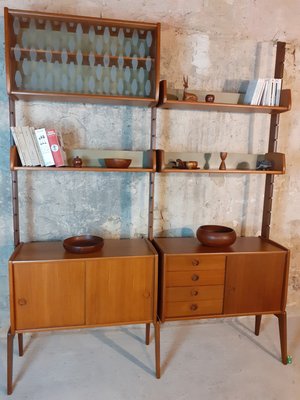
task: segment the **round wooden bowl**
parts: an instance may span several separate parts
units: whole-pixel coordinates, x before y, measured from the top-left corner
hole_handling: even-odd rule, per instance
[[[75,253],[89,253],[94,252],[101,249],[103,246],[104,242],[103,238],[99,237],[100,236],[86,235],[82,235],[80,236],[76,236],[70,237],[64,240],[63,242],[63,246],[68,252]]]
[[[105,166],[108,168],[128,168],[131,163],[132,160],[130,159],[126,159],[110,158],[106,158],[105,160],[104,158]]]
[[[218,247],[229,246],[235,242],[236,238],[236,233],[232,228],[224,226],[214,225],[203,225],[198,228],[196,234],[197,238],[203,245],[213,247]]]

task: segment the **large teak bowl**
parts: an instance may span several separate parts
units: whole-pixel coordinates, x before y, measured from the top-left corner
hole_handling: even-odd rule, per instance
[[[235,242],[236,238],[236,233],[232,228],[224,226],[214,225],[204,225],[199,227],[196,233],[197,238],[203,245],[213,247],[220,247],[229,246]]]
[[[103,246],[104,242],[103,238],[99,237],[100,236],[86,235],[80,235],[82,236],[78,236],[70,237],[64,240],[63,243],[64,248],[69,252],[74,253],[89,253],[94,252],[101,249]]]

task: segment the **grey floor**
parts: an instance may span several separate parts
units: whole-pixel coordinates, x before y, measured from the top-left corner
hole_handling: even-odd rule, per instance
[[[21,359],[17,354],[17,340],[15,340],[14,373],[14,394],[6,397],[6,338],[2,333],[1,344],[0,399],[25,400],[66,400],[70,399],[137,400],[155,399],[196,400],[300,400],[300,313],[291,311],[288,315],[288,353],[293,356],[293,364],[284,366],[280,361],[280,351],[276,317],[268,316],[263,318],[260,337],[253,335],[254,317],[247,317],[232,319],[168,323],[163,325],[161,331],[161,354],[162,376],[160,380],[155,379],[154,368],[154,352],[153,329],[151,331],[151,343],[147,348],[144,344],[144,326],[105,328],[91,330],[69,331],[49,333],[27,334],[24,339],[25,353]]]

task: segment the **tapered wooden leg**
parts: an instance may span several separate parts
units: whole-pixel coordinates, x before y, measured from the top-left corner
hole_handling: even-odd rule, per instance
[[[287,319],[286,312],[285,312],[281,314],[276,314],[277,318],[278,316],[279,330],[280,337],[281,351],[282,363],[287,365]]]
[[[158,322],[154,323],[155,333],[155,356],[156,372],[156,376],[159,380],[161,372],[160,371],[160,323],[157,321]]]
[[[150,323],[146,323],[146,328],[145,341],[146,345],[149,345],[150,341]]]
[[[255,335],[257,335],[258,336],[260,332],[260,327],[261,323],[262,315],[256,315],[255,318]]]
[[[10,328],[7,334],[7,393],[8,395],[12,394],[13,388],[12,384],[13,376],[13,348],[14,334],[11,333],[11,329]]]
[[[20,333],[18,335],[18,344],[19,352],[19,356],[22,357],[24,353],[23,344],[23,335],[24,334]]]

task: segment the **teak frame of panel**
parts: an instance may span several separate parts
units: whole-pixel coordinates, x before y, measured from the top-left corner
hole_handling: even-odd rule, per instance
[[[7,89],[9,100],[9,126],[16,126],[15,100],[32,101],[61,101],[151,107],[151,117],[150,150],[146,151],[147,167],[141,168],[118,169],[83,167],[80,171],[110,172],[149,172],[149,200],[148,237],[152,239],[153,231],[154,172],[156,168],[156,153],[153,149],[156,135],[156,105],[158,101],[160,57],[160,24],[65,15],[16,10],[4,9],[6,51],[5,56]],[[146,345],[150,340],[150,322],[154,324],[155,338],[156,377],[160,378],[160,325],[156,314],[157,306],[157,252],[149,241],[134,239],[128,239],[124,250],[125,240],[106,240],[102,251],[90,255],[75,255],[66,253],[62,247],[62,243],[20,243],[19,226],[18,171],[32,170],[33,171],[50,170],[54,172],[63,171],[79,171],[77,168],[69,167],[64,168],[22,167],[11,135],[10,163],[12,183],[13,226],[15,250],[9,262],[11,324],[7,337],[7,393],[11,394],[13,390],[13,343],[15,334],[18,333],[19,355],[23,356],[23,332],[36,331],[142,323],[146,323]],[[12,16],[32,18],[46,18],[52,21],[75,22],[82,23],[85,30],[91,24],[104,22],[105,26],[138,29],[149,29],[154,32],[155,48],[155,58],[150,59],[155,65],[155,79],[151,97],[117,96],[74,93],[45,92],[16,90],[13,81],[13,49],[11,39],[13,35]],[[114,281],[117,285],[118,270],[124,269],[136,279],[137,261],[150,256],[152,260],[148,268],[152,269],[152,276],[141,275],[139,282],[145,282],[151,277],[152,292],[144,293],[144,303],[152,302],[152,308],[146,312],[142,307],[138,315],[131,305],[142,301],[137,298],[126,308],[130,311],[125,315],[114,309],[115,321],[109,322],[103,311],[103,298],[98,310],[93,308],[82,310],[83,295],[78,284],[87,270],[94,271],[96,282],[99,270],[98,265],[102,264],[101,273],[108,274],[113,267]],[[16,299],[18,289],[37,296],[41,293],[41,288],[37,287],[32,291],[22,284],[25,269],[32,282],[36,281],[37,270],[45,270],[52,279],[60,272],[62,281],[56,282],[60,290],[65,282],[70,295],[79,294],[74,304],[74,308],[81,307],[79,312],[73,311],[72,303],[58,319],[58,314],[62,312],[59,306],[62,294],[58,289],[47,295],[54,296],[54,311],[46,302],[41,302],[38,309],[46,311],[44,316],[40,313],[33,318],[30,313],[20,313],[19,309],[28,307],[27,299],[23,297]],[[94,279],[87,279],[90,301],[95,298]],[[75,266],[74,279],[69,282],[65,280],[73,269],[68,267],[69,263]],[[140,246],[135,243],[147,243],[148,252],[138,250]],[[124,64],[131,62],[131,57],[125,57]],[[45,56],[44,52],[38,52],[37,58]],[[21,49],[21,56],[27,54],[25,49]],[[59,57],[61,52],[55,52],[54,57]],[[114,300],[120,299],[120,295],[116,294]],[[106,277],[101,275],[100,282]],[[82,57],[86,61],[87,53]],[[47,278],[43,285],[48,285]],[[107,264],[106,260],[114,260]],[[21,264],[24,268],[17,269]],[[127,263],[132,260],[132,266]],[[74,58],[74,54],[68,55]],[[95,314],[98,318],[94,319]]]

